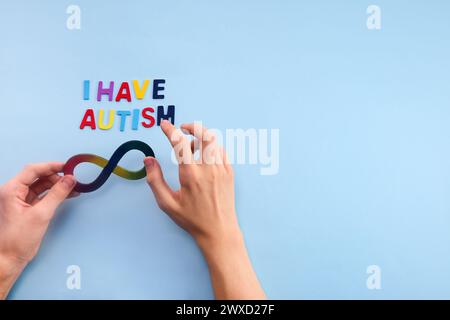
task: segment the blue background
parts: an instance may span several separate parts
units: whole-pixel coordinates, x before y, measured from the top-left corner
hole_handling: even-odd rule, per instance
[[[212,128],[280,128],[280,170],[277,176],[261,176],[257,165],[235,165],[238,216],[254,267],[269,297],[293,299],[326,298],[390,299],[395,298],[450,298],[450,159],[449,142],[450,3],[446,1],[126,1],[0,1],[0,15],[1,183],[7,181],[27,163],[66,159],[77,153],[89,152],[108,157],[120,143],[132,139],[146,140],[154,148],[171,186],[178,187],[178,171],[170,159],[170,146],[158,128],[119,132],[116,126],[108,132],[80,130],[78,126],[88,104],[82,100],[82,80],[126,81],[160,78],[167,79],[164,104],[176,104],[176,124],[198,120]],[[206,265],[193,240],[158,209],[145,181],[131,182],[113,176],[102,189],[64,204],[52,224],[37,258],[30,264],[11,292],[11,299],[38,298],[213,298]],[[383,29],[376,31],[366,29],[366,9],[371,3],[381,6]],[[81,6],[81,30],[66,29],[66,7],[72,3]],[[366,268],[374,263],[382,269],[382,290],[368,290]],[[81,266],[81,290],[66,289],[66,267],[73,264]],[[142,156],[136,151],[126,156],[121,164],[135,170],[141,165]],[[86,182],[97,175],[98,169],[87,165],[77,171]],[[118,108],[118,103],[92,103],[92,107]],[[122,103],[123,108],[143,107],[143,103]]]

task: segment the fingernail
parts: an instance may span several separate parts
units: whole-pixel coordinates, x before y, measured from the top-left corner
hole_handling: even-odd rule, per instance
[[[68,188],[68,189],[72,189],[74,186],[76,182],[73,176],[69,175],[65,176],[64,176],[61,181],[62,185]]]
[[[152,167],[154,164],[154,158],[150,157],[146,157],[144,160],[144,163],[146,167]]]

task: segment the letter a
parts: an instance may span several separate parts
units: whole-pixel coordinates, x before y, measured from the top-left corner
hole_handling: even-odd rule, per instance
[[[367,7],[366,13],[370,15],[367,19],[366,25],[369,30],[380,30],[381,28],[381,10],[379,6],[375,5],[371,5]]]
[[[81,288],[81,268],[77,265],[71,265],[67,267],[66,273],[70,276],[67,278],[66,285],[69,290],[73,290],[75,289],[80,290]]]
[[[66,25],[67,29],[72,30],[78,29],[77,30],[81,29],[81,10],[79,6],[77,5],[71,5],[67,7],[66,12],[66,13],[71,15],[67,18]]]
[[[369,276],[367,279],[366,284],[368,289],[371,290],[375,290],[373,289],[380,290],[381,288],[381,268],[377,265],[370,265],[372,266],[368,266],[366,271]]]

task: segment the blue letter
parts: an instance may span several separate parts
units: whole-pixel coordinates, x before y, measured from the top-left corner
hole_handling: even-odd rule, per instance
[[[126,120],[127,116],[131,115],[131,113],[130,111],[120,110],[118,112],[117,110],[117,115],[121,117],[120,126],[120,131],[124,131],[125,129]]]
[[[158,106],[157,111],[157,125],[160,126],[161,119],[170,120],[173,125],[175,121],[175,106],[173,105],[169,105],[168,107],[167,114],[164,113],[164,107],[162,106]]]
[[[163,86],[159,86],[159,84],[164,84],[165,82],[165,80],[163,79],[156,79],[154,80],[153,89],[153,99],[164,99],[164,95],[162,94],[158,94],[158,92],[164,90],[164,88]]]

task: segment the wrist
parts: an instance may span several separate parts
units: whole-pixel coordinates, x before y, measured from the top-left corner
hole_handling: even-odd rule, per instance
[[[27,264],[25,261],[23,261],[5,256],[0,253],[0,299],[5,299],[9,291]]]
[[[243,236],[238,226],[224,231],[215,233],[210,235],[204,235],[196,237],[195,239],[200,249],[205,257],[207,261],[225,255],[234,255],[239,254],[245,252],[245,246]]]
[[[265,299],[265,295],[260,285],[249,259],[242,234],[238,228],[236,230],[223,233],[220,237],[217,233],[214,237],[199,239],[196,240],[204,256],[207,263],[216,299]]]

